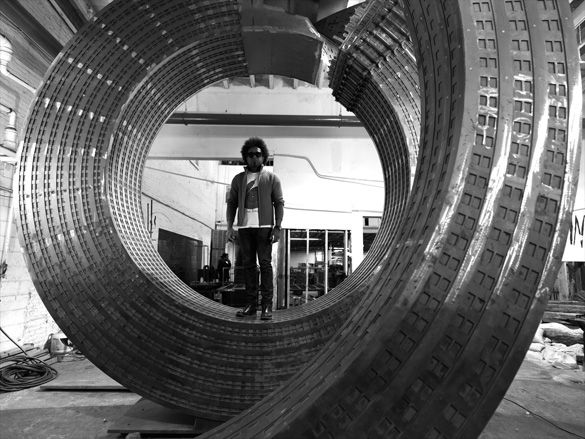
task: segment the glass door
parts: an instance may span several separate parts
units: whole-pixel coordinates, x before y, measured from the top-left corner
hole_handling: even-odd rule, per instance
[[[322,230],[309,230],[307,270],[308,274],[307,281],[307,290],[305,302],[316,299],[324,294],[326,290],[325,279],[325,243],[326,231]]]
[[[328,231],[327,256],[327,267],[328,291],[334,288],[342,282],[349,275],[349,265],[348,250],[349,240],[347,231]]]
[[[334,231],[322,230],[292,229],[287,231],[287,244],[286,248],[288,255],[285,271],[288,275],[286,282],[286,291],[287,291],[285,307],[299,306],[320,297],[341,283],[348,275],[351,269],[350,247],[350,236],[349,231],[340,230]]]
[[[306,303],[307,277],[307,230],[296,229],[289,232],[289,268],[289,295],[288,306],[297,306]]]

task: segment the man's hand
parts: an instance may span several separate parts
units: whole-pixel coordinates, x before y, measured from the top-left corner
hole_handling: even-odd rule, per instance
[[[270,237],[270,241],[271,243],[275,243],[279,241],[280,240],[281,232],[281,228],[278,226],[276,226],[272,228],[272,231]]]
[[[236,240],[236,236],[237,232],[231,227],[228,227],[226,237],[227,235],[227,239],[229,242],[233,242]]]

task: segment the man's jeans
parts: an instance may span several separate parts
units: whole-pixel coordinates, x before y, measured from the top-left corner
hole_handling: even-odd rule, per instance
[[[269,239],[273,228],[240,228],[238,233],[245,279],[247,300],[249,304],[256,306],[258,298],[258,280],[256,255],[260,265],[260,276],[261,280],[260,289],[262,297],[262,304],[272,305],[273,291],[273,272],[271,260],[272,256],[272,244]]]

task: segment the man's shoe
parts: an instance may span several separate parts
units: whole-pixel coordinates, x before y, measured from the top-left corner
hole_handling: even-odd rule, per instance
[[[272,305],[262,305],[261,320],[272,320]]]
[[[257,308],[255,306],[251,305],[247,305],[246,307],[236,313],[236,317],[255,317],[257,312]]]

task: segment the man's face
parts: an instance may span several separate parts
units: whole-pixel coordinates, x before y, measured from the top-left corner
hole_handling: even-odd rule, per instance
[[[260,168],[264,161],[264,157],[263,157],[261,149],[258,147],[252,147],[247,150],[245,157],[246,157],[246,163],[249,170],[253,172],[257,172]]]

